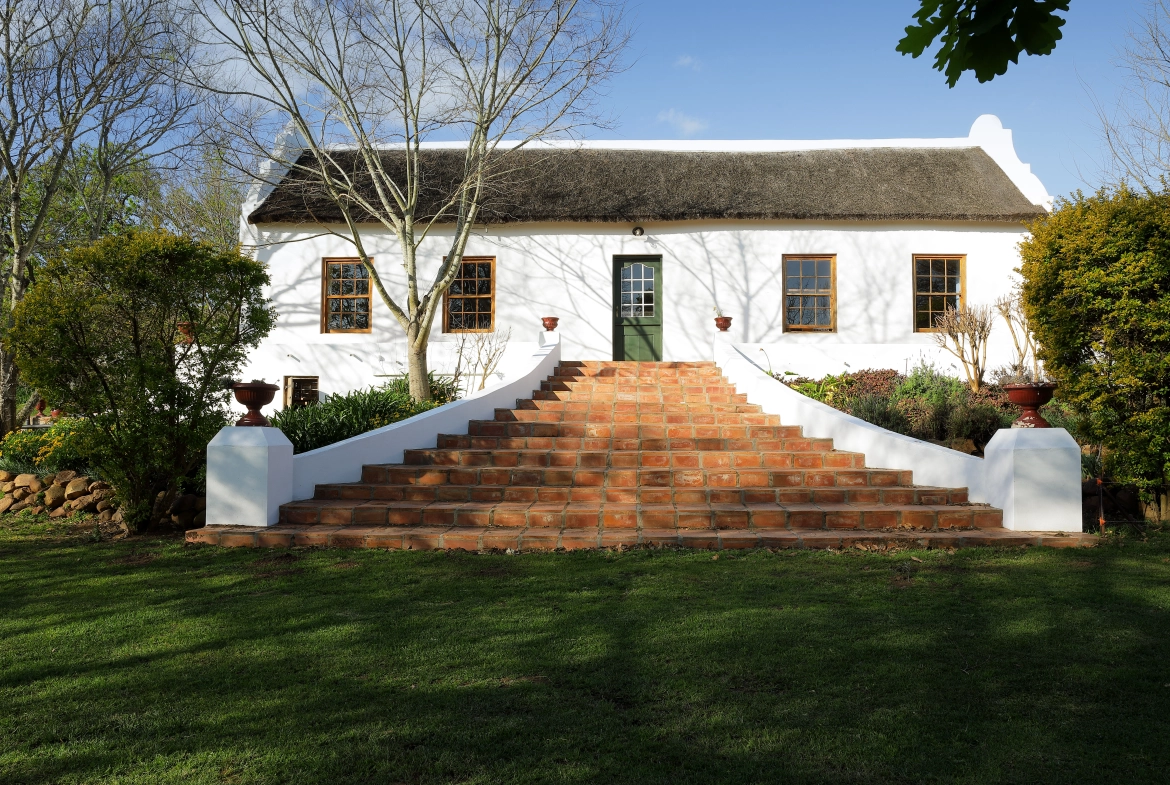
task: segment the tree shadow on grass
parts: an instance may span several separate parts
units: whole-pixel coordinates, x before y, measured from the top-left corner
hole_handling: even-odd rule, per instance
[[[927,554],[920,564],[904,556],[757,553],[741,556],[678,552],[499,556],[456,554],[317,552],[298,555],[295,572],[272,576],[272,565],[251,566],[265,554],[173,547],[141,566],[78,557],[67,548],[14,562],[2,629],[11,647],[0,674],[0,701],[11,720],[0,747],[0,781],[214,781],[235,776],[240,782],[852,782],[1117,780],[1158,782],[1170,760],[1166,731],[1170,692],[1162,682],[1170,633],[1164,563],[1121,551]]]

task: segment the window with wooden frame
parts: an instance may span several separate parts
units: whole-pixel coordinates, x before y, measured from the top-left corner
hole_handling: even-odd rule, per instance
[[[928,255],[914,255],[914,331],[934,331],[936,320],[949,308],[961,309],[965,272],[965,255]]]
[[[368,272],[359,259],[324,259],[323,264],[323,287],[321,332],[326,333],[362,333],[371,331],[371,309],[370,282]]]
[[[458,275],[444,295],[443,316],[443,332],[490,332],[494,330],[495,280],[495,257],[463,257]]]
[[[783,260],[784,317],[785,331],[836,331],[835,272],[835,255],[784,255]]]
[[[319,377],[298,377],[284,376],[284,408],[299,408],[317,403],[319,399]]]

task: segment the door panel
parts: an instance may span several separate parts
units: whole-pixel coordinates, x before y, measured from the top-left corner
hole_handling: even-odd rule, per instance
[[[614,332],[614,360],[661,361],[663,343],[662,256],[615,256],[613,283]]]

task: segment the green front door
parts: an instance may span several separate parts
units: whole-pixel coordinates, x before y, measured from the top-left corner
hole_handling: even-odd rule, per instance
[[[658,361],[662,359],[663,316],[662,287],[662,256],[614,256],[614,331],[613,348],[615,360]]]

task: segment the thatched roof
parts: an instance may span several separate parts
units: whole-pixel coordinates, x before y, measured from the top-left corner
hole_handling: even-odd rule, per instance
[[[864,148],[774,152],[687,152],[640,150],[551,149],[510,151],[502,165],[509,173],[496,182],[478,221],[491,224],[525,222],[635,222],[725,219],[1019,221],[1042,215],[1044,210],[1027,199],[1005,173],[980,147],[960,148]],[[296,166],[248,217],[251,223],[333,223],[342,219],[337,208],[302,170]],[[457,149],[432,149],[423,152],[424,193],[420,212],[428,216],[461,175],[464,153]],[[403,153],[387,151],[382,156],[389,171],[402,170]],[[363,171],[353,153],[340,153],[337,161],[355,174]]]

